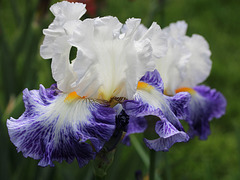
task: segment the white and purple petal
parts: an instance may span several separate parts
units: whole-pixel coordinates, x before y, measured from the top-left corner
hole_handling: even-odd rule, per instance
[[[140,82],[136,93],[134,96],[134,100],[127,100],[123,103],[123,107],[127,114],[131,116],[139,117],[143,117],[148,115],[152,115],[157,116],[161,119],[167,119],[172,124],[179,130],[184,130],[178,118],[179,117],[183,117],[185,112],[184,110],[187,106],[189,102],[190,96],[189,94],[185,92],[172,97],[165,96],[163,93],[163,84],[159,74],[156,70],[152,72],[147,72]]]
[[[152,140],[144,139],[144,141],[147,147],[156,151],[168,151],[170,147],[174,144],[178,142],[186,142],[189,140],[189,136],[184,131],[180,131],[175,128],[170,122],[165,119],[161,119],[161,121],[157,121],[155,128],[156,133],[160,136],[159,138]]]
[[[199,85],[201,86],[196,86],[191,94],[192,96],[190,103],[187,109],[188,113],[189,113],[186,119],[188,123],[190,128],[189,131],[189,135],[192,137],[196,135],[200,137],[199,138],[203,140],[207,139],[207,138],[210,133],[210,128],[209,121],[210,121],[214,118],[219,118],[223,115],[225,114],[226,106],[226,100],[224,96],[219,92],[214,89],[209,89],[211,88],[203,85]]]
[[[11,118],[7,121],[7,125],[10,138],[13,143],[17,148],[18,152],[22,152],[25,157],[31,157],[35,159],[40,159],[39,166],[54,166],[53,161],[61,162],[65,159],[69,164],[76,158],[80,167],[86,165],[89,161],[95,157],[96,151],[98,152],[103,146],[105,142],[109,140],[115,128],[115,111],[107,105],[90,99],[69,97],[56,89],[56,85],[46,90],[41,84],[39,90],[31,90],[25,89],[23,92],[23,100],[25,104],[25,112],[17,119]]]

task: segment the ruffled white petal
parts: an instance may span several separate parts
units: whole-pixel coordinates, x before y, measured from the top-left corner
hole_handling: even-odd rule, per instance
[[[77,23],[81,20],[78,19],[86,12],[85,5],[81,3],[70,3],[66,1],[54,4],[50,9],[55,16],[54,21],[49,25],[48,29],[43,30],[45,37],[40,49],[40,54],[43,58],[47,59],[52,58],[52,71],[53,77],[57,83],[59,90],[65,90],[65,92],[73,92],[73,87],[72,89],[73,84],[76,79],[76,76],[72,69],[72,65],[70,64],[69,55],[71,48],[72,47],[68,41],[73,32],[76,27]]]
[[[181,84],[182,87],[186,86],[187,87],[193,87],[200,83],[202,83],[209,75],[211,70],[212,64],[212,62],[210,58],[211,54],[211,51],[209,50],[209,46],[207,42],[202,36],[194,34],[191,38],[187,37],[185,41],[185,43],[186,47],[190,50],[191,54],[189,61],[187,64],[186,69],[186,75],[183,82]]]
[[[110,17],[91,19],[86,19],[79,24],[70,41],[72,45],[77,47],[78,51],[77,57],[73,64],[73,69],[76,73],[78,77],[75,90],[80,96],[88,96],[108,100],[113,97],[125,97],[129,99],[132,99],[137,87],[137,83],[144,74],[148,71],[153,71],[155,67],[154,60],[153,58],[159,54],[153,52],[153,44],[154,34],[158,34],[161,33],[161,29],[155,24],[150,29],[151,33],[147,31],[148,32],[136,41],[135,36],[138,32],[138,28],[140,24],[140,19],[128,19],[124,26],[119,22],[117,18],[108,16]]]
[[[188,25],[187,24],[185,21],[177,21],[176,23],[172,23],[167,27],[166,27],[162,30],[173,38],[175,39],[182,38],[186,35]]]
[[[66,39],[76,26],[76,20],[80,20],[78,19],[86,12],[85,5],[81,3],[70,3],[66,1],[64,1],[55,4],[51,6],[50,11],[54,14],[55,18],[53,22],[49,25],[48,29],[44,29],[43,32],[45,36],[43,43],[40,49],[40,53],[43,58],[47,59],[51,58],[57,53],[66,54],[64,53],[69,53],[69,49],[65,48],[68,43],[68,46],[70,46]],[[66,38],[62,42],[59,38]]]
[[[53,13],[56,18],[55,21],[56,21],[60,24],[61,24],[67,21],[76,20],[80,18],[85,14],[86,10],[86,5],[81,3],[70,3],[66,1],[62,1],[64,2],[59,2],[55,4],[50,7],[50,11]]]
[[[109,100],[113,97],[123,97],[132,99],[136,90],[137,84],[141,77],[148,71],[152,71],[156,68],[154,58],[162,57],[166,51],[166,41],[159,26],[155,22],[147,31],[140,23],[140,19],[131,18],[127,20],[124,26],[117,18],[111,16],[80,21],[79,19],[85,12],[85,6],[81,4],[75,4],[67,2],[60,2],[51,7],[51,10],[56,17],[52,24],[43,32],[46,36],[41,49],[41,55],[45,58],[52,58],[52,68],[53,78],[56,80],[58,88],[65,93],[76,91],[78,95],[107,100]],[[72,47],[77,47],[77,55],[75,59],[70,62],[69,58],[69,54]]]
[[[190,51],[186,48],[182,42],[178,42],[178,41],[171,37],[169,37],[168,42],[168,50],[166,56],[165,56],[161,58],[156,61],[156,68],[159,72],[163,80],[165,89],[165,93],[171,95],[175,94],[175,90],[180,86],[186,76],[186,67],[188,62],[191,55]]]
[[[146,38],[151,40],[151,44],[153,49],[153,54],[155,58],[159,58],[164,56],[166,54],[167,50],[167,38],[163,32],[161,30],[160,26],[156,23],[154,21],[150,27],[140,39],[144,39]],[[138,30],[141,31],[141,30],[142,29]]]
[[[194,35],[191,37],[186,36],[187,24],[183,21],[179,21],[171,24],[169,26],[163,29],[164,32],[167,37],[168,45],[168,51],[165,57],[159,58],[156,62],[156,67],[160,74],[163,80],[165,88],[165,93],[171,95],[175,94],[175,90],[181,87],[193,87],[202,82],[207,78],[210,72],[212,64],[210,58],[211,53],[207,42],[202,36],[198,35]]]

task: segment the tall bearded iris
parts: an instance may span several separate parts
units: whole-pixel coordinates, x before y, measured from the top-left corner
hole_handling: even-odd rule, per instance
[[[57,83],[46,89],[41,84],[39,90],[30,90],[26,89],[22,92],[26,110],[18,119],[10,118],[7,122],[10,138],[19,151],[26,157],[31,157],[35,159],[40,159],[39,166],[54,166],[53,161],[61,162],[65,160],[70,163],[76,158],[81,168],[90,161],[111,137],[116,127],[115,119],[119,112],[114,106],[119,103],[133,120],[141,119],[146,115],[154,115],[159,117],[163,120],[156,125],[157,132],[161,137],[159,141],[166,143],[159,149],[165,149],[174,143],[188,140],[188,136],[184,131],[178,119],[182,114],[188,100],[188,93],[181,93],[173,97],[167,97],[163,95],[163,84],[159,75],[155,68],[155,60],[164,56],[167,49],[166,40],[159,26],[155,22],[145,33],[141,33],[140,19],[128,19],[123,27],[116,17],[107,17],[79,20],[86,11],[85,5],[78,3],[70,3],[65,1],[53,5],[50,9],[56,18],[44,32],[45,38],[40,50],[41,56],[46,59],[52,59],[52,75]],[[77,49],[76,58],[72,60],[68,58],[73,47]],[[175,137],[167,142],[161,138],[168,139],[171,135]]]

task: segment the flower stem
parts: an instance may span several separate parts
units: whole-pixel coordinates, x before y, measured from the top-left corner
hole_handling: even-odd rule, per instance
[[[149,180],[155,180],[155,166],[156,152],[154,150],[150,150],[150,159],[149,174]]]
[[[144,151],[144,149],[140,143],[138,139],[135,135],[131,135],[131,142],[136,150],[139,156],[140,156],[146,167],[149,167],[149,158],[147,152]]]
[[[96,180],[104,180],[106,177],[108,168],[110,167],[113,161],[115,153],[115,150],[109,151],[104,147],[96,156],[94,162],[93,160],[93,165],[95,177]]]

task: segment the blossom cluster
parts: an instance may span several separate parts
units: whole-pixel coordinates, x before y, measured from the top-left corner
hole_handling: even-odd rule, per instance
[[[23,94],[23,100],[25,104],[25,112],[17,119],[11,118],[6,121],[10,138],[13,143],[24,156],[40,160],[39,166],[54,166],[53,161],[61,162],[64,160],[70,163],[76,158],[81,168],[96,156],[111,138],[120,134],[124,131],[126,132],[122,142],[129,145],[130,141],[129,135],[135,133],[142,133],[149,127],[145,116],[153,116],[158,117],[155,126],[156,139],[144,139],[146,146],[156,151],[167,151],[175,142],[186,142],[191,138],[198,135],[200,139],[206,139],[210,133],[209,122],[214,118],[219,118],[225,113],[226,101],[221,93],[204,85],[200,85],[209,75],[211,68],[210,52],[208,44],[202,36],[198,35],[186,36],[187,24],[183,21],[176,22],[163,29],[155,22],[148,28],[141,24],[141,19],[131,18],[123,24],[115,17],[111,16],[80,20],[86,11],[84,4],[64,1],[54,4],[50,9],[55,17],[54,21],[49,25],[48,29],[43,30],[45,37],[40,49],[41,56],[45,59],[52,59],[51,63],[52,75],[56,83],[49,88],[40,85],[39,90],[32,90],[24,89]],[[189,126],[189,131],[185,132],[180,120],[186,121]],[[76,56],[73,60],[69,58],[72,48],[77,49]]]

